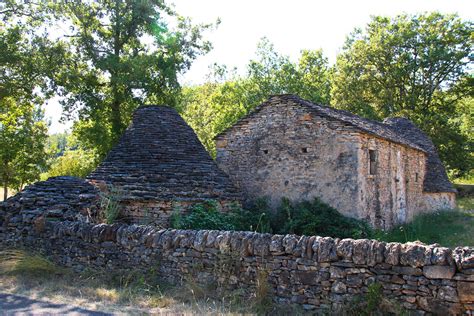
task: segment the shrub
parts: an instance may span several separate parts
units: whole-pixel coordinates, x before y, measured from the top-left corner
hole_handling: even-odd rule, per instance
[[[118,189],[112,186],[108,186],[108,192],[101,192],[101,196],[100,207],[103,212],[105,219],[106,224],[112,224],[116,222],[120,214],[121,209],[120,202],[122,196],[122,192]]]
[[[69,150],[65,151],[62,155],[54,159],[51,165],[49,170],[45,173],[41,175],[42,179],[45,180],[50,177],[59,176],[73,176],[81,178],[85,178],[90,172],[94,170],[97,165],[97,158],[94,152],[81,149],[77,149],[73,150]]]
[[[189,214],[183,215],[180,214],[180,210],[175,210],[171,220],[171,225],[173,228],[186,229],[201,229],[224,230],[235,230],[235,226],[229,220],[227,214],[219,213],[217,205],[217,201],[210,200],[205,202],[194,205],[191,209]]]
[[[272,224],[273,232],[282,234],[291,233],[302,235],[312,235],[327,236],[343,238],[369,238],[373,236],[373,231],[369,225],[363,221],[343,216],[335,209],[316,198],[312,202],[306,201],[293,204],[287,199],[283,199],[281,204],[272,220]]]
[[[257,210],[249,210],[243,209],[237,205],[232,206],[228,212],[220,212],[216,201],[210,200],[193,206],[188,214],[181,214],[181,210],[177,209],[174,212],[171,219],[171,227],[179,229],[202,229],[223,230],[246,231],[270,232],[270,227],[268,219],[268,215],[264,212]]]
[[[264,199],[259,199],[250,208],[244,209],[238,206],[233,206],[228,213],[219,212],[216,201],[207,201],[193,206],[188,214],[181,214],[180,210],[176,210],[172,217],[171,224],[172,228],[185,229],[208,229],[219,230],[252,231],[264,233],[270,232],[282,234],[292,233],[300,235],[315,235],[345,238],[363,238],[372,236],[373,232],[369,225],[362,221],[345,217],[331,207],[317,199],[310,202],[304,202],[293,204],[288,199],[283,199],[281,204],[276,213],[272,213]]]

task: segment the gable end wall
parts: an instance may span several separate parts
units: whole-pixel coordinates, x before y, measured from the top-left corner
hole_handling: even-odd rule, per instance
[[[217,138],[217,161],[218,165],[244,193],[247,200],[254,200],[260,197],[268,197],[272,207],[276,207],[284,196],[294,201],[307,200],[318,197],[338,210],[345,215],[353,217],[360,217],[359,210],[354,202],[358,201],[357,177],[358,151],[358,132],[343,122],[318,116],[302,106],[287,104],[275,104],[262,109],[248,120],[244,120]]]

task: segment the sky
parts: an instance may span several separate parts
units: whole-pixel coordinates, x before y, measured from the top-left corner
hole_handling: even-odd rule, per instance
[[[206,33],[206,38],[212,42],[214,49],[209,53],[196,59],[190,70],[180,78],[181,84],[198,84],[204,81],[210,65],[216,63],[244,69],[249,60],[254,57],[257,45],[261,38],[266,37],[274,44],[277,51],[296,61],[302,49],[321,49],[329,59],[330,63],[334,63],[347,35],[357,27],[363,28],[370,20],[371,15],[395,16],[404,13],[410,14],[437,11],[444,13],[456,13],[466,20],[474,21],[474,1],[470,0],[359,0],[355,1],[327,0],[291,0],[173,0],[176,10],[181,15],[190,17],[196,23],[213,23],[220,17],[221,23],[217,29]],[[72,122],[60,123],[61,108],[56,99],[52,99],[45,107],[45,115],[52,121],[48,132],[51,134],[63,131],[71,127]]]

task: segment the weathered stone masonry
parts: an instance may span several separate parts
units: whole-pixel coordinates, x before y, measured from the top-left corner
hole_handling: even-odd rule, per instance
[[[294,201],[307,200],[318,197],[345,215],[366,220],[377,228],[388,229],[396,225],[410,221],[418,213],[445,208],[453,208],[455,204],[455,191],[448,179],[444,168],[430,139],[410,121],[402,118],[393,118],[381,123],[362,118],[345,111],[311,103],[293,95],[281,95],[272,97],[234,125],[216,137],[217,161],[218,165],[244,193],[246,199],[251,201],[263,196],[268,197],[272,206],[276,206],[284,196]]]
[[[223,211],[231,204],[236,203],[240,204],[241,194],[233,185],[226,174],[221,171],[200,142],[192,129],[180,116],[174,109],[164,106],[145,106],[137,109],[134,113],[132,122],[122,136],[119,142],[110,152],[102,163],[86,179],[106,192],[112,188],[118,192],[122,209],[121,216],[129,222],[134,223],[148,222],[161,227],[169,227],[169,218],[174,210],[186,211],[190,205],[211,199],[217,201]]]
[[[302,305],[307,310],[338,310],[357,296],[366,292],[370,284],[376,282],[382,285],[383,295],[408,310],[417,311],[421,315],[428,313],[443,315],[474,315],[474,249],[465,247],[452,250],[434,245],[387,243],[370,240],[335,239],[327,237],[261,234],[249,232],[166,230],[159,230],[155,227],[119,224],[111,225],[102,224],[98,225],[77,221],[49,221],[43,217],[43,225],[39,225],[37,216],[22,212],[12,214],[7,218],[5,209],[0,209],[0,245],[20,245],[44,251],[55,263],[80,270],[89,268],[154,270],[157,276],[178,284],[191,276],[200,285],[217,284],[228,290],[243,289],[248,295],[255,291],[258,274],[266,275],[271,294],[275,302],[283,304],[293,303]]]

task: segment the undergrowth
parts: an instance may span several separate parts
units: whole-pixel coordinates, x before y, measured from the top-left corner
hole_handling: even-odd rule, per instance
[[[107,192],[101,192],[100,208],[103,210],[103,214],[106,223],[111,224],[115,223],[118,219],[120,215],[121,209],[120,201],[124,192],[113,186],[108,186]]]
[[[70,269],[59,267],[41,255],[29,251],[19,250],[5,250],[0,252],[0,292],[27,296],[55,303],[77,305],[88,309],[121,314],[179,314],[183,315],[206,314],[230,315],[239,314],[260,314],[260,311],[267,311],[278,315],[270,298],[265,275],[258,276],[258,283],[253,296],[249,297],[239,288],[227,292],[219,291],[211,284],[204,285],[190,275],[186,275],[181,286],[173,285],[157,277],[157,270],[148,270],[144,271],[137,269],[120,270],[88,269],[81,272],[75,272]]]
[[[316,198],[312,201],[305,201],[297,203],[292,203],[287,199],[283,199],[281,204],[271,223],[274,233],[284,234],[288,233],[292,233],[300,235],[314,235],[335,237],[344,238],[369,238],[373,236],[373,232],[369,224],[363,221],[343,216],[335,209]]]
[[[61,275],[65,273],[66,269],[59,268],[47,259],[40,255],[20,250],[5,250],[0,252],[0,275],[20,275],[24,277],[28,277],[38,278],[47,277],[53,275]]]
[[[363,221],[346,217],[333,208],[318,199],[297,203],[291,203],[288,199],[283,199],[280,206],[274,214],[265,201],[261,199],[248,209],[244,209],[234,205],[229,211],[224,213],[219,211],[218,204],[214,201],[208,201],[193,206],[188,214],[183,214],[178,208],[173,214],[171,221],[172,228],[183,229],[208,229],[219,230],[252,231],[264,233],[311,235],[329,236],[343,238],[370,238],[374,233],[368,224]]]
[[[395,228],[387,232],[377,232],[377,239],[389,242],[399,242],[403,243],[411,241],[420,241],[427,244],[437,243],[446,247],[469,246],[474,246],[474,234],[472,233],[474,229],[474,213],[455,210],[447,210],[433,213],[419,215],[414,218],[412,222]]]

